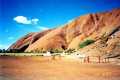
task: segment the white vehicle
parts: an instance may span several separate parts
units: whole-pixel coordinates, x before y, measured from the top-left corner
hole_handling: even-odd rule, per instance
[[[85,57],[85,55],[80,55],[82,54],[78,53],[77,56],[79,59],[84,59]]]
[[[44,53],[43,56],[46,56],[48,54]]]
[[[51,56],[50,52],[47,52],[47,56]]]

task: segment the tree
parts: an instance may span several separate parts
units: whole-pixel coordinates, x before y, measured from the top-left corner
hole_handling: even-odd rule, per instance
[[[0,48],[0,53],[2,53],[2,50]]]
[[[3,49],[2,52],[5,53],[6,51],[7,50]]]
[[[7,51],[4,49],[0,49],[0,53],[5,53]]]

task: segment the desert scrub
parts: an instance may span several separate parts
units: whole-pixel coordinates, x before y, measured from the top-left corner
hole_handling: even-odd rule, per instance
[[[40,53],[48,53],[45,51],[40,51]]]
[[[80,44],[78,49],[82,48],[95,42],[94,40],[87,40],[85,41],[81,44]]]
[[[39,53],[40,51],[39,50],[35,50],[35,53]]]
[[[65,53],[71,53],[75,51],[75,49],[73,47],[71,50],[71,48],[67,50],[65,50]]]
[[[35,53],[46,53],[46,51],[42,50],[44,51],[35,50]]]
[[[62,50],[54,49],[56,50],[48,50],[48,52],[53,53],[62,53],[64,51]]]
[[[105,35],[102,35],[101,39],[103,40],[105,37]]]

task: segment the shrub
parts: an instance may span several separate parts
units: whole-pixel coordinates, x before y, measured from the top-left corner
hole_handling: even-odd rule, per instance
[[[58,53],[63,53],[63,50],[58,50]]]
[[[94,40],[87,40],[85,41],[81,44],[80,44],[78,49],[82,48],[95,42]]]
[[[46,51],[42,51],[42,53],[46,53]]]
[[[74,48],[70,49],[72,48],[69,49],[64,52],[71,53],[76,50]]]
[[[57,50],[52,50],[51,52],[53,53],[57,53]]]
[[[46,53],[46,51],[42,50],[44,51],[35,50],[35,53]]]
[[[35,53],[39,53],[39,50],[35,50]]]
[[[51,50],[46,51],[52,53],[52,50]]]
[[[35,51],[31,50],[31,54],[32,53]]]
[[[56,50],[48,50],[48,52],[53,53],[62,53],[64,51],[62,50],[54,49]]]
[[[103,39],[105,38],[105,35],[104,35],[100,38]]]
[[[60,50],[56,49],[55,52],[58,53],[62,53],[63,51],[64,50]]]

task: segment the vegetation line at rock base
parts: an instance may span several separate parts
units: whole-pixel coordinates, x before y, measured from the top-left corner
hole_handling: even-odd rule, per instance
[[[67,53],[71,53],[75,51],[75,49],[74,48],[70,49],[72,48],[65,50],[59,50],[57,49],[53,50],[43,51],[35,50],[35,53],[44,53],[48,52],[53,53],[63,53],[63,52]]]
[[[9,52],[6,50],[5,49],[1,50],[0,55],[1,56],[43,56],[44,54],[45,53],[50,52],[52,54],[62,54],[64,51],[65,54],[69,54],[75,51],[75,49],[73,47],[72,49],[64,50],[60,50],[56,49],[54,50],[42,51],[36,50],[33,52],[34,51],[28,52],[19,52],[19,50],[17,49],[10,50]],[[10,53],[10,51],[11,51],[11,52]]]

